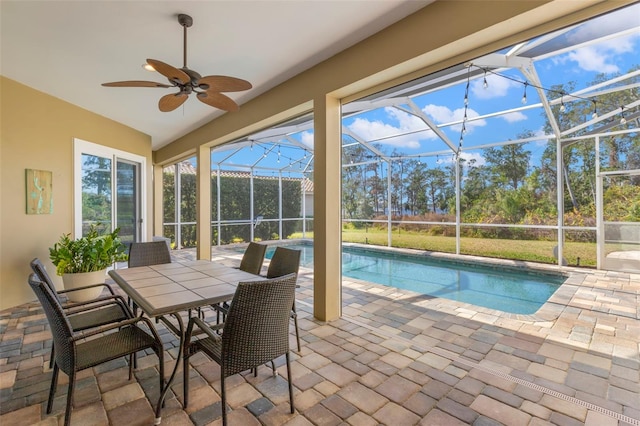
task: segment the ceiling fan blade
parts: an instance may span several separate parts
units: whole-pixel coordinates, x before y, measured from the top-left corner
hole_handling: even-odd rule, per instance
[[[159,106],[160,111],[165,112],[169,112],[174,110],[183,104],[187,100],[188,96],[187,94],[182,92],[177,92],[179,93],[166,95],[160,98],[158,106]]]
[[[228,92],[249,90],[253,87],[248,81],[233,77],[216,75],[202,77],[198,81],[199,85],[207,84],[209,87],[207,88],[200,86],[201,89],[211,92]]]
[[[103,83],[102,86],[109,87],[153,87],[168,88],[173,86],[161,83],[154,82],[150,81],[121,81],[115,82]]]
[[[176,81],[185,84],[189,83],[191,79],[188,74],[183,71],[165,63],[157,60],[151,59],[147,59],[147,63],[152,66],[155,70],[166,77],[172,82]]]
[[[196,95],[200,101],[206,104],[219,109],[227,111],[238,111],[239,107],[235,101],[225,95],[220,93],[210,92],[201,92]]]

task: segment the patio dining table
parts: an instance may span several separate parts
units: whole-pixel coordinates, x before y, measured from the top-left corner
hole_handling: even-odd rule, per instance
[[[173,382],[182,358],[186,330],[183,315],[191,315],[194,310],[232,300],[238,282],[262,280],[263,277],[207,260],[196,260],[194,261],[181,261],[157,265],[111,270],[109,275],[142,311],[144,315],[160,320],[179,338],[179,351],[172,374],[161,391],[156,410],[155,424],[160,424],[161,420],[160,410],[167,392]]]

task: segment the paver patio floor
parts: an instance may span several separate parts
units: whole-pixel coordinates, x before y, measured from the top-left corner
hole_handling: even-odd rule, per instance
[[[279,375],[274,378],[267,367],[261,368],[257,377],[247,373],[228,379],[229,420],[231,425],[463,425],[640,425],[640,275],[576,269],[538,316],[520,317],[456,302],[347,279],[343,281],[343,318],[326,324],[313,318],[313,271],[302,268],[297,303],[302,344],[301,353],[291,351],[296,413],[290,415],[283,360],[278,360]],[[61,374],[52,415],[44,414],[51,375],[48,362],[51,340],[45,316],[35,301],[0,313],[0,425],[55,425],[63,423],[66,376]],[[126,359],[116,360],[79,374],[71,420],[73,425],[153,425],[153,409],[158,393],[156,356],[140,356],[134,379],[128,382]],[[183,411],[180,373],[162,411],[162,425],[220,425],[219,368],[202,354],[192,357],[190,406]],[[168,367],[172,369],[178,340],[159,324],[158,329],[164,339]],[[237,266],[240,254],[216,250],[214,260]],[[173,254],[182,257],[194,256],[187,250]],[[291,327],[291,347],[295,349],[295,336]]]

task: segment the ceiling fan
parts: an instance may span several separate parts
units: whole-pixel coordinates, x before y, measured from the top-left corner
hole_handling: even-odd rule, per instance
[[[233,77],[216,75],[202,77],[199,73],[187,67],[187,28],[192,26],[193,20],[191,16],[184,14],[178,14],[178,21],[183,28],[184,40],[183,67],[179,69],[155,59],[147,59],[147,64],[168,79],[170,84],[138,80],[103,83],[102,86],[111,87],[141,87],[178,88],[179,92],[166,95],[160,98],[158,105],[161,112],[173,111],[184,103],[191,93],[195,93],[200,101],[210,106],[227,111],[238,111],[239,107],[236,102],[220,92],[244,91],[253,87],[248,81]]]

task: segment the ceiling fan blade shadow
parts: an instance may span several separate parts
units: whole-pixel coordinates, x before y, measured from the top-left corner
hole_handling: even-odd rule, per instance
[[[151,59],[147,59],[147,63],[152,66],[155,70],[166,77],[172,82],[177,81],[183,84],[188,84],[191,80],[188,74],[183,71],[165,63],[157,60]]]
[[[233,77],[218,75],[204,76],[198,80],[199,85],[207,84],[209,87],[207,88],[200,86],[200,88],[209,92],[225,92],[242,91],[252,89],[252,84],[245,80]]]
[[[196,95],[200,101],[208,105],[222,110],[229,111],[238,111],[239,107],[235,101],[225,95],[220,93],[210,92],[201,92]]]
[[[155,87],[164,88],[175,87],[167,84],[148,81],[120,81],[116,82],[103,83],[102,86],[109,87]]]
[[[166,95],[161,98],[160,99],[158,104],[160,111],[165,112],[169,112],[174,110],[183,104],[187,100],[188,96],[187,94],[181,92],[177,92],[179,93]]]

